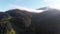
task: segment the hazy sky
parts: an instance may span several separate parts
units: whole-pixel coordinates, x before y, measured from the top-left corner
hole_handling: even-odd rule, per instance
[[[59,8],[60,10],[60,0],[0,0],[0,11],[5,11],[12,8],[15,8],[20,7],[18,8],[23,7],[33,9],[41,8],[42,7],[48,6],[56,8]]]

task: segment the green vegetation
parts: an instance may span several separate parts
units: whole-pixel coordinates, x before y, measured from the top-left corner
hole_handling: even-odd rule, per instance
[[[31,24],[31,17],[28,16],[30,15],[26,13],[19,10],[15,10],[17,9],[13,10],[10,10],[1,14],[0,15],[2,18],[0,18],[0,24],[1,26],[0,27],[3,29],[0,29],[0,34],[3,34],[1,33],[6,34],[24,34],[26,32],[26,28],[29,28]]]
[[[15,30],[13,28],[9,31],[7,31],[7,34],[16,34]]]

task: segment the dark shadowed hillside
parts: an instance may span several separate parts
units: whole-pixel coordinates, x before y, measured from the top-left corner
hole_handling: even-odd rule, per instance
[[[15,9],[14,10],[10,10],[5,13],[7,13],[13,18],[9,21],[11,22],[13,27],[15,30],[17,34],[24,34],[26,31],[26,27],[28,30],[29,25],[30,27],[31,21],[31,14],[30,16],[29,12],[23,10]]]
[[[29,12],[25,10],[15,9],[9,10],[5,12],[0,12],[0,34],[60,34],[60,10],[55,9],[51,9],[50,7],[50,9],[43,11],[45,12],[37,13]],[[43,8],[43,10],[44,10],[44,9]]]

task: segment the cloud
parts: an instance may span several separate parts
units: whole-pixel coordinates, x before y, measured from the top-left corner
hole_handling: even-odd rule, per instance
[[[58,9],[60,10],[60,4],[53,4],[55,5],[50,5],[51,8]]]
[[[46,2],[50,4],[48,6],[55,9],[60,9],[60,0],[43,0]]]
[[[44,0],[44,2],[49,2],[54,1],[56,0]]]
[[[60,2],[60,0],[44,0],[44,2],[57,2],[55,3]]]
[[[23,6],[23,7],[18,5],[10,4],[8,5],[9,9],[16,9],[25,10],[31,12],[37,12],[35,13],[43,12],[43,10],[36,10],[28,8]]]

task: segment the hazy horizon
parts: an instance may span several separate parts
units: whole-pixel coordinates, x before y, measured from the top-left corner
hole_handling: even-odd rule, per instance
[[[50,6],[51,7],[60,9],[60,0],[0,0],[0,11],[4,11],[14,8],[18,8],[23,7],[31,9],[35,9],[45,7]]]

